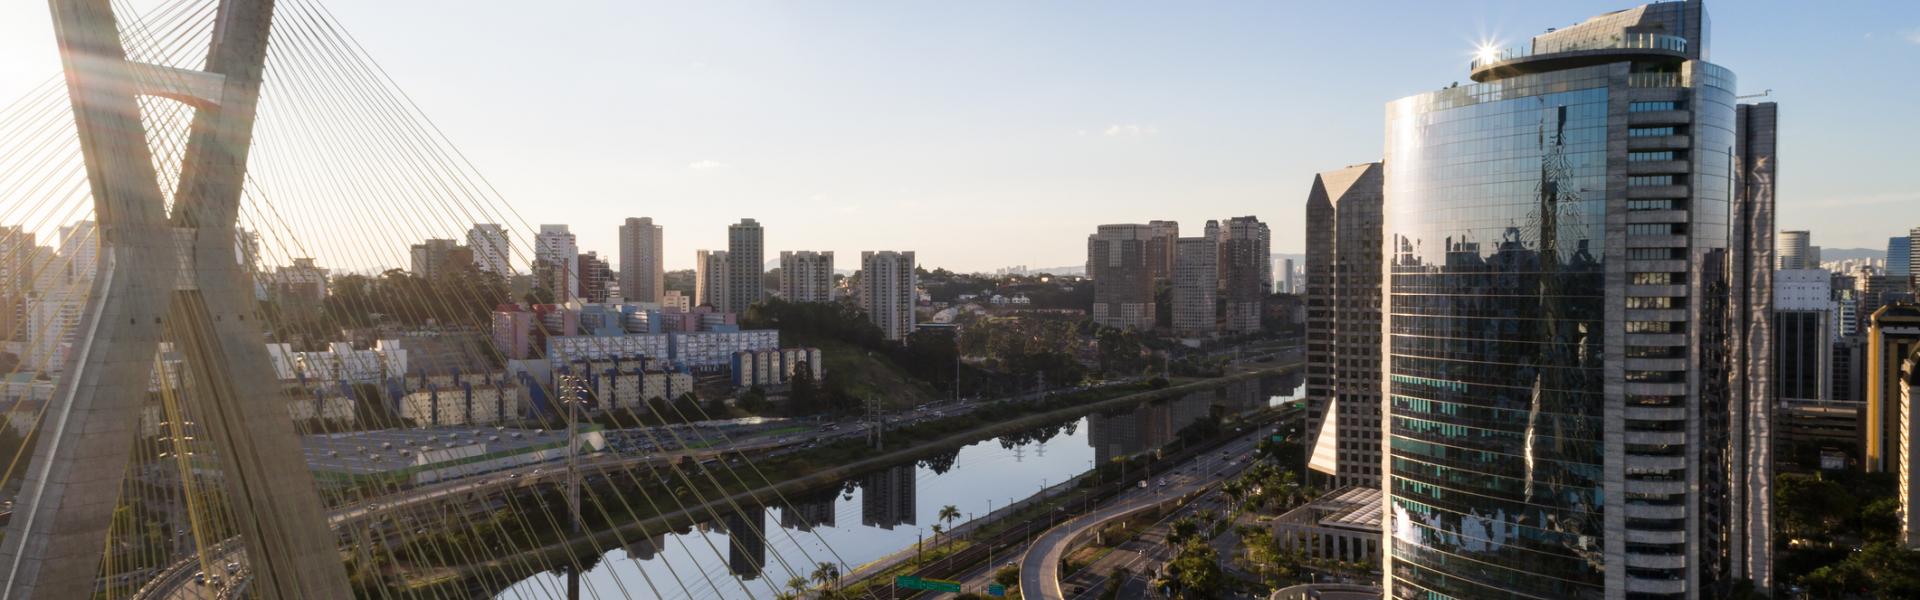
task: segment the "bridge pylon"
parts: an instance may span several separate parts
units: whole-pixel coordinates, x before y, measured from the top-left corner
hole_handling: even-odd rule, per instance
[[[169,341],[184,360],[185,401],[219,453],[223,484],[254,575],[251,589],[264,598],[351,598],[335,535],[331,533],[289,413],[279,399],[277,377],[263,348],[262,314],[253,298],[252,276],[236,257],[236,224],[273,15],[273,0],[220,0],[204,70],[185,70],[129,60],[111,0],[49,0],[98,223],[101,262],[62,376],[37,430],[33,461],[26,473],[0,551],[0,600],[91,597],[134,441],[134,422],[145,398],[161,340]],[[165,97],[195,109],[171,213],[165,204],[137,99],[142,96]]]

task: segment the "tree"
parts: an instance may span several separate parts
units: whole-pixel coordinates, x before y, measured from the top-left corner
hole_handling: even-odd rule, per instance
[[[749,388],[736,399],[736,406],[748,413],[757,415],[765,412],[768,406],[767,396],[765,390],[756,384]]]
[[[673,409],[681,420],[689,422],[704,419],[695,396],[691,393],[685,393],[678,397],[673,404]]]
[[[1219,598],[1223,582],[1216,551],[1202,540],[1195,540],[1182,546],[1178,554],[1166,567],[1165,584],[1176,591],[1173,597],[1199,599]]]
[[[788,414],[796,417],[814,414],[821,410],[821,392],[813,376],[811,365],[804,361],[797,364],[793,375],[789,382]]]
[[[830,590],[838,581],[840,574],[838,565],[830,562],[819,562],[811,575],[812,580],[823,588]]]

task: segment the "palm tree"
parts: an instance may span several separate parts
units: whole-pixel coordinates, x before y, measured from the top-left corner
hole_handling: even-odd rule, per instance
[[[836,584],[840,576],[838,566],[830,562],[819,562],[811,575],[812,580],[824,588],[831,589],[834,584]]]
[[[937,520],[947,524],[949,531],[953,522],[959,519],[962,515],[955,505],[946,505],[938,511]],[[935,525],[934,530],[937,538],[941,530],[940,525]]]

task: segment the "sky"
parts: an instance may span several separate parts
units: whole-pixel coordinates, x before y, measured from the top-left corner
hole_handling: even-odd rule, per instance
[[[1467,80],[1467,62],[1481,42],[1516,46],[1535,33],[1634,4],[1629,2],[1488,0],[1455,2],[694,2],[446,0],[332,0],[334,13],[531,224],[568,223],[584,249],[617,256],[616,227],[624,217],[649,216],[664,227],[668,269],[691,267],[695,249],[725,247],[726,224],[750,216],[765,225],[767,250],[835,250],[842,268],[854,268],[860,250],[916,250],[921,264],[961,270],[1077,265],[1084,260],[1085,237],[1097,224],[1175,219],[1190,236],[1207,220],[1253,214],[1272,225],[1275,253],[1302,252],[1304,201],[1314,173],[1380,158],[1385,102]],[[1814,244],[1831,248],[1876,247],[1920,224],[1920,187],[1913,176],[1920,123],[1920,2],[1711,1],[1711,60],[1737,72],[1743,95],[1770,91],[1781,107],[1780,228],[1813,230]],[[59,70],[45,2],[0,4],[0,104],[18,97]]]

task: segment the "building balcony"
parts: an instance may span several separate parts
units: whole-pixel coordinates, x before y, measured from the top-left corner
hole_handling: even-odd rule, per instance
[[[1682,396],[1687,394],[1687,384],[1683,383],[1626,382],[1624,385],[1626,394],[1637,395]]]
[[[1692,170],[1689,161],[1679,160],[1628,161],[1626,165],[1628,175],[1688,174]]]
[[[1644,297],[1664,297],[1683,298],[1688,296],[1688,291],[1686,285],[1629,285],[1626,292],[1627,296]],[[1683,344],[1683,341],[1672,345]]]
[[[1629,186],[1626,191],[1627,199],[1678,199],[1691,198],[1690,186],[1682,185],[1657,185],[1655,186]],[[1660,212],[1658,211],[1645,211],[1649,212]]]
[[[1626,465],[1629,473],[1640,471],[1654,471],[1675,472],[1676,474],[1685,468],[1685,456],[1645,456],[1628,454]]]
[[[1685,530],[1649,530],[1627,529],[1627,543],[1667,545],[1681,545],[1685,543],[1686,534]]]
[[[1628,248],[1683,248],[1688,246],[1688,237],[1684,235],[1628,235],[1626,240]]]
[[[1585,40],[1542,48],[1533,46],[1509,48],[1502,51],[1486,53],[1470,61],[1470,77],[1477,82],[1491,81],[1522,74],[1552,71],[1631,60],[1687,59],[1688,41],[1680,36],[1649,33],[1631,33],[1604,39]]]
[[[1628,114],[1628,125],[1633,126],[1680,125],[1690,125],[1692,113],[1686,110],[1666,110],[1662,111],[1632,112]]]
[[[1640,445],[1680,445],[1686,443],[1686,433],[1682,431],[1627,431],[1623,433],[1625,443]],[[1651,493],[1680,493],[1677,491],[1671,492],[1648,492]],[[1667,483],[1665,482],[1636,482],[1640,483]],[[1684,485],[1677,489],[1684,490]]]
[[[1637,151],[1676,150],[1691,148],[1691,137],[1687,135],[1665,135],[1667,136],[1628,137],[1628,150]]]
[[[1630,502],[1626,506],[1626,514],[1628,518],[1639,519],[1681,519],[1685,517],[1685,505],[1663,505],[1637,504]]]
[[[1627,557],[1627,566],[1634,568],[1661,569],[1670,569],[1675,570],[1684,569],[1686,565],[1685,554],[1651,554],[1628,552]]]
[[[1626,320],[1633,321],[1657,321],[1676,322],[1687,321],[1686,311],[1678,309],[1627,309],[1625,316]]]
[[[1627,578],[1627,591],[1631,593],[1662,594],[1672,595],[1686,593],[1686,581],[1682,579],[1650,579],[1634,577],[1630,575]]]
[[[1639,224],[1686,223],[1690,222],[1689,212],[1684,210],[1667,209],[1663,210],[1640,210],[1627,212],[1627,222],[1631,224]]]
[[[1649,371],[1684,371],[1687,367],[1687,360],[1680,358],[1627,358],[1625,365],[1626,370]],[[1635,418],[1630,408],[1628,419]]]
[[[1654,273],[1658,272],[1683,273],[1688,270],[1686,261],[1680,260],[1630,260],[1627,264],[1627,271],[1635,273]]]
[[[1686,481],[1661,481],[1635,480],[1629,479],[1626,483],[1627,492],[1633,494],[1670,495],[1684,494],[1687,488]],[[1630,435],[1637,432],[1629,432]]]

